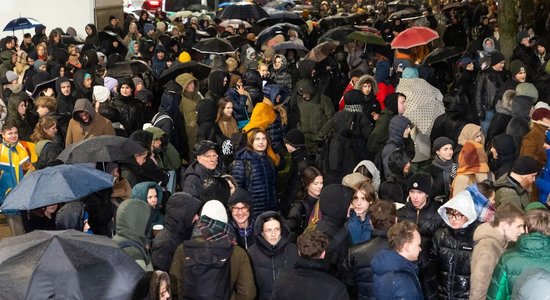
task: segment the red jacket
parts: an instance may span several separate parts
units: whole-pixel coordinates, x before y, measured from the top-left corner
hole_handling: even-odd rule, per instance
[[[390,94],[395,93],[395,89],[391,84],[387,84],[383,82],[378,82],[378,91],[376,94],[376,98],[380,104],[382,110],[385,109],[385,105],[384,101],[386,96]]]

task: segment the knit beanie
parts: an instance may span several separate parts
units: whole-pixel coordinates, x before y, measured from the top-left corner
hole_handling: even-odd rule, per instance
[[[539,121],[543,119],[544,118],[550,119],[550,110],[549,110],[545,108],[538,108],[537,110],[536,108],[532,115],[531,119],[535,121]]]
[[[289,144],[295,148],[305,147],[305,137],[303,133],[300,130],[296,129],[292,129],[290,130],[289,130],[284,139],[285,143]]]
[[[491,66],[493,66],[503,61],[505,61],[505,58],[501,52],[495,51],[491,56]]]
[[[229,207],[236,205],[238,203],[242,203],[248,206],[250,211],[252,208],[252,204],[253,206],[251,195],[249,191],[243,188],[239,187],[237,187],[237,188],[233,194],[229,197],[228,204]]]
[[[331,184],[324,188],[321,192],[319,199],[319,207],[324,217],[327,217],[339,223],[336,225],[344,224],[346,220],[348,211],[354,192],[352,188],[339,184]]]
[[[516,36],[516,39],[518,43],[522,43],[520,42],[525,38],[529,38],[529,33],[525,30],[520,31]]]
[[[38,59],[37,61],[36,59],[33,65],[34,68],[37,72],[39,69],[42,65],[46,65],[46,62],[42,60]]]
[[[413,190],[411,189],[419,190],[429,195],[430,195],[432,187],[432,179],[430,174],[423,172],[418,172],[413,175],[408,181],[407,188],[408,191]]]
[[[365,97],[361,90],[351,89],[353,90],[348,91],[344,96],[344,101],[345,105],[362,105]]]
[[[8,70],[5,75],[8,83],[12,82],[10,81],[18,80],[19,76],[14,72],[10,70]]]
[[[402,74],[402,78],[407,79],[415,78],[419,78],[419,74],[418,69],[412,67],[408,67],[407,69],[406,67]]]
[[[526,73],[525,66],[522,61],[521,61],[517,59],[515,60],[513,60],[510,65],[510,71],[512,75],[513,76],[514,76],[520,72],[522,71]]]
[[[398,94],[396,93],[391,93],[393,94],[389,94],[385,97],[384,102],[386,109],[390,110],[395,114],[397,115],[398,113]]]
[[[139,77],[135,76],[137,77],[133,77],[132,80],[134,84],[134,86],[137,86],[140,82],[143,86],[144,83],[143,80]]]
[[[482,144],[476,142],[470,141],[466,141],[463,146],[458,158],[458,165],[457,174],[465,174],[484,173],[489,172],[488,159],[486,152],[485,152]]]
[[[114,92],[116,91],[115,87],[116,88],[118,84],[118,82],[115,78],[111,77],[105,77],[104,80],[104,86],[112,92]]]
[[[453,148],[454,146],[454,142],[450,139],[448,137],[442,136],[434,140],[432,150],[435,154],[435,152],[440,150],[443,146],[450,144]]]
[[[512,166],[511,172],[515,173],[519,175],[525,175],[537,173],[541,170],[536,161],[536,160],[531,157],[527,156],[521,156],[515,160]]]
[[[185,63],[191,61],[191,57],[189,53],[185,51],[182,51],[178,57],[178,61],[182,63]]]
[[[102,103],[106,101],[109,98],[110,94],[110,90],[103,86],[98,85],[93,87],[93,100],[98,101],[96,102]]]
[[[539,95],[537,88],[531,83],[525,82],[517,85],[515,90],[516,92],[516,97],[519,96],[527,96],[533,99],[533,103],[535,103],[538,101]]]
[[[150,23],[146,23],[144,26],[144,33],[147,33],[152,30],[155,30],[155,26],[154,25]]]
[[[222,203],[220,201],[216,200],[210,200],[204,204],[203,208],[202,208],[200,216],[206,216],[210,218],[211,219],[225,223],[229,222],[228,221],[228,217],[227,214],[226,209]]]

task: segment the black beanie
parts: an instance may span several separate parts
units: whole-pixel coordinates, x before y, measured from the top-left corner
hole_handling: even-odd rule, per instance
[[[354,89],[349,91],[344,95],[344,101],[345,105],[362,105],[364,101],[365,95],[359,90]]]
[[[491,56],[491,66],[493,66],[503,61],[505,61],[505,57],[500,52],[496,51]]]
[[[420,173],[416,173],[409,179],[408,184],[407,190],[409,191],[413,189],[422,191],[423,192],[429,195],[430,195],[432,187],[432,179],[430,174],[422,172],[418,172]]]
[[[536,160],[531,157],[527,156],[521,156],[515,160],[512,167],[511,172],[515,173],[519,175],[525,175],[537,173],[541,170],[541,167],[539,167],[536,161]]]
[[[135,141],[143,147],[148,150],[152,147],[151,146],[153,139],[153,134],[147,131],[143,130],[136,130],[131,134],[129,138]]]
[[[252,205],[253,205],[250,192],[244,188],[238,187],[235,191],[229,198],[228,202],[228,206],[229,208],[232,206],[236,205],[238,203],[242,203],[248,206],[250,211],[251,209],[252,211]]]
[[[384,102],[386,109],[391,110],[394,114],[398,114],[398,95],[397,93],[393,93],[386,96]]]
[[[354,194],[354,190],[352,188],[339,184],[331,184],[324,188],[321,192],[319,199],[319,206],[323,216],[329,218],[338,225],[342,225],[345,223],[350,203]]]
[[[292,129],[290,130],[289,130],[284,139],[285,143],[289,144],[295,148],[305,147],[305,137],[303,133],[299,130],[297,129]]]
[[[436,138],[433,144],[433,145],[432,149],[434,153],[439,150],[444,146],[450,144],[451,144],[452,147],[454,147],[454,142],[450,139],[448,137],[442,136],[437,138]]]

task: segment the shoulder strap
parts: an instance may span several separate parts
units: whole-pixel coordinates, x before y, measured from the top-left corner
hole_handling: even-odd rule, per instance
[[[161,114],[160,112],[156,114],[155,114],[152,120],[153,126],[154,126],[159,122],[163,120],[168,119],[173,123],[173,122],[172,118],[169,115],[165,114]]]
[[[132,240],[125,240],[118,242],[118,244],[121,249],[129,248],[130,247],[137,248],[140,252],[142,255],[144,259],[146,264],[149,264],[149,256],[143,247],[138,243]]]

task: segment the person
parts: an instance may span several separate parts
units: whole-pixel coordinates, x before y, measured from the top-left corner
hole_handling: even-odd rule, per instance
[[[512,136],[508,135],[504,132],[493,137],[489,145],[489,163],[490,169],[497,179],[503,175],[508,173],[511,169],[514,162],[517,158],[516,150],[514,141]]]
[[[367,149],[372,155],[376,155],[378,153],[384,148],[389,132],[389,128],[390,120],[394,117],[392,116],[401,115],[405,112],[406,106],[406,98],[404,94],[398,93],[392,93],[387,96],[384,100],[385,108],[382,110],[378,120],[376,120],[375,126],[371,133],[367,142]]]
[[[410,136],[411,131],[413,127],[411,121],[405,117],[400,115],[396,115],[390,120],[389,127],[389,134],[385,145],[381,151],[379,160],[383,168],[383,174],[386,180],[390,179],[391,171],[389,168],[389,156],[398,148],[404,149],[411,159],[414,155],[414,143]]]
[[[484,300],[487,296],[487,290],[491,280],[491,276],[499,258],[506,249],[509,243],[515,243],[521,235],[525,233],[523,216],[524,212],[513,205],[508,203],[500,206],[496,211],[493,221],[482,224],[476,228],[473,237],[475,245],[471,256],[470,293],[470,299],[475,300]]]
[[[298,237],[297,243],[299,256],[294,269],[277,280],[274,285],[271,300],[300,299],[307,300],[311,299],[340,300],[350,299],[345,286],[341,281],[331,275],[330,271],[330,265],[325,259],[329,238],[324,234],[316,230],[312,230],[304,233]]]
[[[366,182],[361,182],[352,186],[355,191],[354,195],[350,204],[349,216],[347,223],[348,232],[351,238],[352,245],[354,245],[370,240],[372,235],[372,230],[373,230],[368,212],[370,206],[376,199],[376,194],[372,186]]]
[[[132,133],[137,130],[142,128],[144,121],[144,108],[140,105],[138,100],[134,96],[135,85],[130,78],[120,78],[118,80],[117,95],[111,103],[111,107],[115,108],[120,113],[120,122],[128,133]]]
[[[153,154],[150,153],[151,151],[153,139],[153,134],[144,130],[137,130],[130,135],[129,139],[134,141],[146,150],[140,153],[137,153],[132,156],[131,155],[125,160],[121,160],[121,174],[129,183],[132,187],[139,183],[149,181],[155,182],[165,188],[170,178],[168,172],[157,165],[153,159]]]
[[[29,97],[25,95],[16,94],[12,94],[8,99],[7,108],[8,112],[7,116],[6,121],[13,120],[17,126],[18,132],[20,139],[28,141],[33,130],[29,122],[28,113],[28,103]]]
[[[362,160],[364,161],[359,162],[355,168],[353,170],[354,173],[359,173],[366,177],[366,181],[371,184],[375,191],[378,191],[381,182],[380,173],[372,161],[366,160]]]
[[[397,213],[395,205],[391,201],[381,200],[376,200],[369,208],[370,221],[373,227],[371,240],[362,242],[353,246],[348,250],[348,254],[344,262],[345,273],[349,273],[353,283],[351,281],[347,284],[351,285],[348,289],[356,292],[357,298],[362,300],[369,299],[374,299],[373,275],[371,261],[381,250],[389,248],[389,244],[387,236],[389,228],[397,222]]]
[[[159,128],[154,126],[150,126],[144,131],[150,132],[153,136],[153,140],[150,150],[154,161],[158,167],[166,170],[173,171],[180,169],[181,165],[181,159],[179,154],[175,147],[170,143],[167,134],[163,130]]]
[[[293,269],[295,263],[298,258],[298,252],[296,246],[289,242],[290,232],[286,226],[282,217],[279,213],[272,211],[267,211],[258,216],[255,222],[254,228],[255,234],[255,244],[249,248],[248,252],[253,268],[257,289],[258,295],[257,299],[261,300],[270,299],[273,289],[274,283]]]
[[[57,143],[53,141],[53,139],[58,130],[57,129],[57,122],[53,117],[45,116],[40,119],[36,125],[33,133],[30,137],[31,141],[36,144],[35,151],[38,158],[36,165],[37,169],[42,169],[55,161],[57,157],[63,150],[62,146]]]
[[[96,113],[91,103],[88,99],[82,98],[76,101],[72,116],[67,129],[67,134],[65,142],[66,146],[76,142],[96,136],[107,135],[115,136],[115,132],[111,122],[100,114]]]
[[[185,122],[185,131],[189,147],[189,152],[192,153],[193,144],[194,146],[197,141],[197,107],[199,102],[202,98],[199,92],[198,80],[195,77],[188,73],[184,73],[175,78],[175,82],[182,88],[181,98],[179,105],[179,111]]]
[[[25,226],[25,232],[30,232],[34,230],[56,230],[55,225],[56,216],[57,210],[59,206],[56,204],[50,205],[31,210],[28,215],[28,222],[27,220],[28,225]]]
[[[206,140],[202,140],[194,145],[193,150],[196,160],[186,169],[182,177],[181,182],[182,190],[187,193],[188,193],[194,197],[199,198],[201,193],[203,181],[210,177],[221,175],[221,169],[218,164],[218,147],[216,143]]]
[[[529,192],[536,179],[536,177],[540,169],[537,163],[533,158],[526,156],[522,156],[515,161],[510,172],[502,176],[496,180],[495,185],[496,194],[495,197],[495,206],[496,208],[505,203],[510,203],[521,209],[525,210],[530,201],[530,197]]]
[[[519,238],[515,247],[503,253],[498,262],[493,273],[487,294],[487,300],[500,299],[509,299],[518,277],[525,271],[535,268],[541,268],[550,272],[550,256],[546,249],[550,242],[550,212],[545,209],[534,209],[526,214],[525,219],[526,230],[527,234],[523,235]]]
[[[164,217],[161,211],[162,195],[163,197],[162,189],[157,183],[149,181],[145,181],[137,184],[133,186],[132,191],[132,198],[140,200],[146,202],[150,208],[151,212],[147,225],[145,232],[148,240],[154,238],[153,233],[153,226],[158,225],[164,225]]]
[[[424,299],[418,275],[418,268],[414,262],[418,260],[421,249],[421,238],[417,227],[414,223],[407,221],[402,221],[392,226],[388,232],[388,240],[390,249],[386,249],[379,252],[372,260],[371,264],[374,277],[373,286],[375,299],[412,299],[419,300]]]
[[[519,153],[520,156],[530,156],[536,160],[540,168],[544,167],[547,161],[544,145],[539,142],[544,139],[546,132],[550,126],[550,109],[544,108],[536,108],[531,117],[531,127],[529,132],[523,137]]]
[[[233,102],[226,98],[227,97],[223,97],[218,100],[218,109],[216,118],[216,122],[220,129],[223,134],[226,138],[230,138],[239,131],[238,127],[237,122],[233,116]]]
[[[474,207],[474,202],[469,191],[463,191],[452,198],[438,209],[438,213],[447,226],[438,229],[434,235],[432,244],[429,249],[429,253],[430,264],[434,271],[429,274],[427,281],[434,280],[438,288],[429,291],[428,298],[436,294],[441,299],[466,299],[469,297],[470,269],[470,262],[473,246],[474,248],[473,235],[478,224],[476,211]]]
[[[240,187],[244,188],[251,193],[253,205],[253,216],[256,217],[265,211],[272,210],[277,210],[277,202],[276,181],[277,173],[273,162],[267,153],[270,143],[265,130],[255,128],[247,136],[248,143],[247,147],[237,152],[234,160],[230,167],[230,173],[235,179]]]
[[[235,192],[230,197],[228,201],[228,206],[231,213],[231,224],[235,232],[238,245],[247,251],[255,243],[254,226],[254,220],[251,213],[252,209],[252,203],[250,193],[243,188],[237,187]]]
[[[254,284],[253,274],[249,258],[245,251],[235,244],[235,238],[228,224],[226,209],[220,201],[210,200],[203,205],[197,225],[195,225],[191,239],[183,241],[176,249],[169,273],[175,280],[174,298],[183,299],[228,299],[232,297],[238,299],[253,300],[256,295],[256,288]]]
[[[292,90],[292,80],[291,75],[288,70],[288,64],[285,56],[277,53],[274,57],[273,62],[269,67],[270,78],[277,84],[287,87],[290,90]]]
[[[398,148],[391,153],[388,159],[388,165],[390,172],[388,180],[382,182],[378,190],[380,199],[385,199],[381,196],[389,196],[388,201],[391,197],[392,201],[398,202],[403,204],[407,203],[407,199],[409,195],[408,190],[408,182],[413,173],[411,169],[411,163],[412,159],[405,149]]]
[[[494,177],[490,170],[488,163],[488,158],[484,148],[483,144],[473,141],[466,141],[464,144],[458,158],[458,167],[456,176],[452,182],[451,191],[451,196],[453,197],[470,185],[477,182],[480,182],[487,179],[493,180]]]
[[[442,199],[444,203],[449,197],[450,189],[453,181],[456,176],[458,165],[452,162],[454,142],[450,139],[443,136],[436,139],[433,144],[432,149],[435,154],[432,164],[427,167],[424,171],[432,176],[433,183],[432,192],[434,199]]]
[[[290,208],[287,219],[289,229],[293,234],[292,241],[296,240],[297,237],[303,233],[307,226],[311,215],[317,203],[324,184],[322,172],[315,167],[311,166],[304,169],[301,174],[301,189],[295,200]]]
[[[167,300],[171,299],[171,287],[169,274],[163,271],[157,270],[152,273],[149,288],[148,300]]]
[[[57,111],[59,114],[66,115],[71,115],[74,109],[75,101],[76,103],[76,98],[72,94],[72,85],[70,79],[66,77],[59,77],[56,81],[56,93],[57,97],[56,99],[58,104]]]

